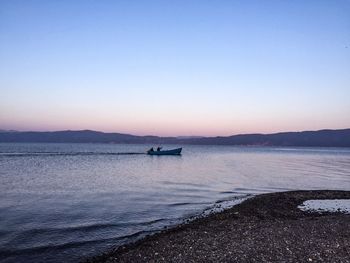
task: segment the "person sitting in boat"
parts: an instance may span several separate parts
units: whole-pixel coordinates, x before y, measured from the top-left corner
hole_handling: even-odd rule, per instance
[[[160,151],[162,148],[163,147],[157,147],[157,151]]]
[[[149,152],[153,152],[154,150],[152,146],[150,150],[149,151]]]

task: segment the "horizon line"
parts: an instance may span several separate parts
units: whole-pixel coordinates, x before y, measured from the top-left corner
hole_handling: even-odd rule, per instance
[[[154,135],[150,134],[142,135],[138,135],[131,133],[123,133],[112,131],[114,132],[108,132],[96,130],[88,129],[81,129],[73,130],[75,129],[55,130],[51,130],[53,131],[47,130],[42,131],[40,130],[24,130],[4,129],[0,129],[0,133],[9,132],[44,132],[42,133],[48,132],[46,133],[53,132],[51,133],[58,132],[87,132],[87,131],[91,132],[95,132],[107,134],[116,134],[129,135],[139,137],[149,137],[172,138],[193,138],[197,137],[199,138],[222,137],[227,137],[243,135],[269,135],[285,133],[290,133],[313,132],[325,131],[336,130],[349,130],[350,128],[350,127],[346,128],[338,128],[340,129],[332,128],[325,128],[316,130],[312,130],[282,131],[267,133],[242,133],[227,135],[202,136],[200,135],[186,135],[170,136]]]

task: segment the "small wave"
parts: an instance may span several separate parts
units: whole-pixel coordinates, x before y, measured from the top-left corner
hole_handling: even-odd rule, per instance
[[[222,191],[218,193],[225,195],[228,194],[248,195],[253,194],[264,193],[271,192],[264,188],[258,189],[260,188],[235,188],[231,191]]]
[[[138,231],[129,235],[122,236],[118,237],[99,239],[83,241],[75,242],[69,242],[61,244],[53,245],[46,245],[29,248],[19,249],[14,250],[10,249],[0,249],[1,258],[4,258],[9,257],[15,255],[32,255],[38,253],[44,252],[48,250],[60,250],[64,249],[75,248],[87,245],[87,244],[91,245],[108,242],[112,241],[115,242],[123,240],[129,240],[133,238],[137,238],[154,232],[155,231],[149,231],[143,230],[145,231]]]
[[[126,227],[137,226],[149,226],[163,221],[170,220],[166,218],[160,218],[162,219],[157,219],[149,221],[141,222],[120,223],[100,224],[81,225],[59,228],[35,228],[22,232],[21,234],[25,236],[33,236],[42,234],[47,233],[57,233],[62,234],[67,233],[71,234],[74,232],[78,232],[82,231],[85,233],[90,231],[92,232],[96,230],[102,230],[102,229]]]
[[[185,186],[203,187],[207,187],[207,185],[203,184],[194,183],[188,182],[179,182],[165,181],[160,182],[165,185],[170,185]]]
[[[214,213],[218,213],[223,211],[224,210],[231,208],[236,205],[237,205],[250,198],[254,196],[255,195],[247,194],[243,194],[245,195],[236,196],[232,198],[228,199],[224,199],[216,201],[215,204],[208,208],[203,211],[198,217],[204,217]]]
[[[21,152],[17,153],[0,153],[0,156],[9,157],[21,157],[40,156],[87,156],[108,155],[144,155],[147,153],[141,152],[92,152]]]
[[[172,203],[167,205],[167,206],[172,207],[180,206],[195,205],[199,205],[197,204],[204,205],[210,204],[212,203],[204,202],[179,202],[177,203]]]
[[[218,204],[222,204],[228,202],[230,202],[243,199],[247,198],[253,195],[254,194],[238,194],[240,195],[236,195],[232,197],[232,196],[228,198],[222,199],[218,199],[220,200],[215,201],[214,206]]]

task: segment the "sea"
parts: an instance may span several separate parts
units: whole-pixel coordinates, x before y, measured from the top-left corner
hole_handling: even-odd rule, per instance
[[[146,150],[155,145],[83,144],[58,144],[0,143],[0,262],[77,262],[113,249],[123,244],[131,242],[165,228],[173,226],[212,210],[257,194],[294,190],[317,189],[327,189],[350,190],[350,148],[250,147],[222,146],[196,146],[184,145],[181,156],[150,156],[145,154]],[[182,147],[178,145],[163,145],[163,149]]]

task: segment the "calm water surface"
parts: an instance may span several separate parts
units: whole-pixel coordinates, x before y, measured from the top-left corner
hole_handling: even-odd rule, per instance
[[[146,234],[179,222],[184,218],[198,214],[211,207],[216,203],[253,194],[300,189],[335,189],[350,190],[350,149],[334,148],[276,148],[209,146],[184,146],[183,156],[149,156],[142,154],[122,154],[126,153],[141,153],[151,146],[144,145],[69,144],[0,144],[0,262],[75,262],[85,257],[92,256],[123,243],[129,242]]]

